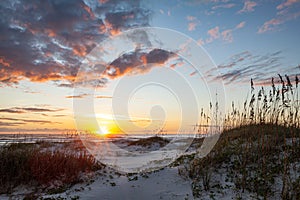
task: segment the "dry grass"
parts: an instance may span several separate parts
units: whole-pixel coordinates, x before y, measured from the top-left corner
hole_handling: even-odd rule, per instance
[[[50,186],[59,187],[76,183],[80,181],[80,176],[82,172],[95,171],[101,167],[93,157],[85,152],[68,151],[67,149],[62,148],[62,150],[54,152],[44,148],[44,142],[41,148],[38,144],[13,144],[7,147],[0,149],[0,193],[11,193],[15,187],[22,184],[31,185],[35,187],[39,187],[46,188]]]

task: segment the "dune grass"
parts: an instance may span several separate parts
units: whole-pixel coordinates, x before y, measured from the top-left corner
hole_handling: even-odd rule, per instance
[[[232,102],[232,107],[224,119],[224,129],[218,142],[210,153],[204,158],[199,158],[195,155],[190,161],[190,165],[186,168],[188,176],[193,180],[192,186],[195,197],[201,198],[201,195],[206,192],[211,192],[210,196],[214,199],[215,191],[222,193],[227,190],[233,191],[236,195],[236,199],[247,199],[246,194],[252,194],[251,198],[258,199],[270,199],[274,198],[289,199],[300,199],[300,148],[299,109],[299,90],[298,86],[299,80],[296,75],[294,85],[288,76],[283,77],[278,75],[279,84],[276,84],[274,78],[272,78],[269,91],[262,86],[256,93],[252,79],[251,81],[251,92],[250,99],[246,99],[242,108],[236,107],[234,102]]]
[[[234,183],[233,189],[242,195],[245,192],[255,193],[257,198],[270,198],[275,196],[285,199],[300,199],[300,180],[299,176],[300,170],[300,130],[297,128],[288,128],[283,126],[266,124],[260,125],[249,125],[224,132],[215,147],[206,157],[201,159],[196,157],[191,161],[189,170],[189,177],[193,180],[193,184],[195,196],[201,196],[201,190],[209,191],[215,187],[224,187],[228,184],[223,185],[214,179],[217,174],[226,176],[227,182]],[[276,182],[281,184],[276,188]],[[225,171],[220,170],[225,168]]]

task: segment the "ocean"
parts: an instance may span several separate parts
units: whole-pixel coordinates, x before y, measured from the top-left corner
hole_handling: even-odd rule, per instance
[[[34,132],[18,133],[4,132],[0,132],[0,146],[8,145],[12,143],[35,143],[43,141],[44,142],[58,142],[60,143],[69,142],[83,138],[85,138],[86,134],[80,135],[81,134],[60,133],[60,134],[49,132]],[[112,140],[121,138],[125,138],[131,140],[137,140],[142,138],[153,137],[151,136],[156,136],[152,134],[143,134],[134,133],[130,134],[122,135],[112,134],[113,137],[104,138],[107,140],[107,139]],[[155,135],[160,137],[172,139],[176,137],[204,137],[207,135],[205,134],[201,134],[197,135],[189,133],[185,133],[177,134],[173,133],[170,133],[166,134],[157,134]],[[99,140],[100,135],[97,139]],[[95,136],[94,133],[93,136]]]

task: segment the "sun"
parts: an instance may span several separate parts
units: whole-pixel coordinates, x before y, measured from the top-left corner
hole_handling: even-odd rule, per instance
[[[104,136],[108,135],[110,132],[106,126],[100,126],[100,130],[96,132],[100,135],[103,136]]]

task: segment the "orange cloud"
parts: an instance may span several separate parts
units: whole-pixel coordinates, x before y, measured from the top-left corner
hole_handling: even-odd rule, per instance
[[[16,71],[7,71],[4,69],[0,69],[0,87],[2,82],[3,83],[9,85],[18,83],[21,80],[25,78],[21,76],[22,74],[22,72]]]
[[[100,34],[103,34],[107,32],[106,28],[107,27],[103,24],[99,26],[99,30],[98,28]]]
[[[78,56],[82,57],[86,55],[87,54],[87,50],[85,46],[81,46],[77,45],[73,47],[73,53]]]
[[[55,37],[56,36],[56,32],[55,34],[54,30],[49,29],[45,29],[47,30],[45,31],[49,37]]]
[[[62,79],[62,76],[58,74],[54,73],[49,73],[51,74],[46,74],[39,76],[34,76],[34,75],[30,77],[30,80],[34,82],[44,82],[52,80],[58,80]]]
[[[33,82],[41,82],[52,81],[63,80],[74,81],[76,77],[71,75],[63,75],[59,73],[47,73],[41,74],[32,72],[20,71],[13,71],[5,72],[2,70],[0,70],[0,82],[5,83],[17,83],[21,80],[28,79]]]
[[[113,36],[115,36],[121,33],[121,29],[120,31],[119,29],[114,27],[112,23],[111,23],[107,20],[105,20],[105,25],[106,31],[107,31]]]
[[[21,80],[27,80],[35,82],[42,82],[52,80],[59,86],[71,86],[82,59],[97,42],[105,40],[108,36],[118,34],[122,31],[135,27],[143,27],[149,24],[151,10],[139,4],[140,0],[134,1],[123,1],[121,11],[115,1],[101,0],[96,1],[91,4],[85,4],[86,1],[57,1],[54,10],[52,4],[42,3],[37,4],[30,1],[25,1],[18,6],[11,5],[15,11],[11,13],[11,9],[4,9],[1,26],[0,73],[0,86],[12,86],[16,84]],[[65,8],[67,2],[68,9]],[[31,12],[34,16],[27,12]]]
[[[109,1],[110,0],[99,0],[99,2],[103,4]]]
[[[146,65],[147,63],[147,59],[146,55],[142,55],[140,58],[143,64]]]
[[[50,57],[53,55],[51,52],[47,51],[44,53],[44,56],[49,58]]]
[[[86,5],[83,5],[84,10],[89,14],[92,19],[95,19],[95,16],[90,7]]]
[[[150,71],[153,66],[164,66],[164,65],[168,60],[176,55],[174,53],[159,49],[154,49],[149,52],[144,52],[140,50],[122,55],[111,63],[106,69],[104,73],[108,78],[112,79],[117,78],[124,75],[125,74],[141,74]],[[154,64],[156,65],[151,65]]]
[[[114,36],[118,35],[122,32],[118,29],[111,29],[110,32],[111,35]]]
[[[7,67],[10,67],[10,63],[5,60],[5,59],[0,57],[0,65]]]

